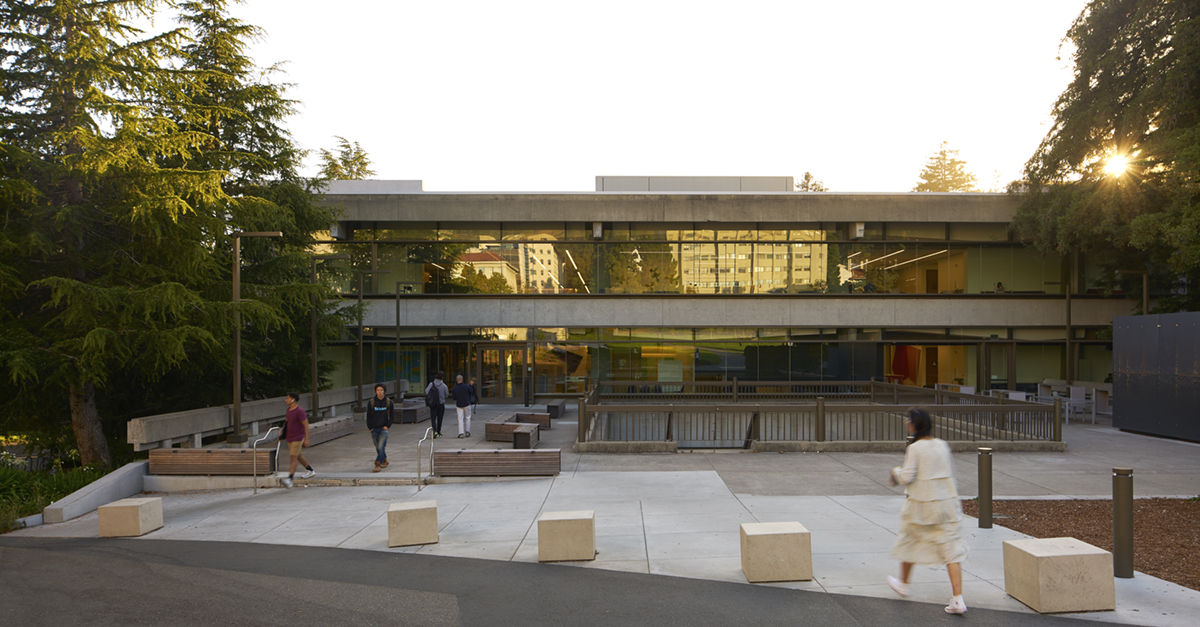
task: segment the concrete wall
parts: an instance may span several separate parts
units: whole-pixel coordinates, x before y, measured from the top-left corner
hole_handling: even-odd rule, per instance
[[[194,438],[218,434],[232,426],[232,406],[226,406],[198,409],[133,419],[127,423],[127,442],[133,444],[138,451],[147,450]],[[286,412],[286,406],[283,397],[241,403],[242,423],[247,429],[257,422],[282,420]],[[348,412],[349,406],[357,400],[357,386],[319,392],[322,411],[340,406]],[[303,393],[300,400],[300,406],[311,410],[311,393]],[[373,393],[374,381],[364,382],[363,397],[368,399]],[[383,382],[389,394],[394,392],[395,381]]]
[[[344,208],[343,221],[543,222],[547,221],[694,222],[906,222],[1009,223],[1019,201],[1005,194],[964,193],[840,194],[805,194],[792,192],[756,193],[575,193],[424,193],[404,194],[326,194],[325,203]]]
[[[325,189],[326,193],[333,194],[388,194],[424,192],[423,180],[333,180],[328,183]]]
[[[436,296],[404,297],[401,302],[399,325],[413,327],[863,327],[935,327],[1013,327],[1064,326],[1066,301],[1061,297],[1037,296],[856,295],[755,296],[745,295],[726,297],[698,296],[640,297],[533,296],[489,297]],[[1131,300],[1074,298],[1072,312],[1074,326],[1108,326],[1114,316],[1130,313]],[[397,325],[395,299],[369,299],[364,325],[390,327]]]
[[[43,510],[43,521],[48,524],[62,522],[94,511],[100,506],[141,493],[143,489],[143,481],[148,471],[148,461],[140,461],[127,464],[96,481],[52,504]]]

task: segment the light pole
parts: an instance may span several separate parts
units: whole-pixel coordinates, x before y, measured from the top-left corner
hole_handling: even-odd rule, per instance
[[[364,412],[362,402],[363,369],[363,294],[364,290],[363,281],[363,276],[368,275],[389,274],[390,270],[366,270],[358,272],[358,293],[359,315],[357,355],[358,376],[355,412]]]
[[[318,357],[317,316],[318,298],[315,292],[312,296],[311,329],[311,408],[311,415],[310,422],[316,422],[318,418],[319,402]],[[311,260],[311,283],[315,285],[317,281],[316,269],[318,260],[348,260],[351,256],[344,254],[332,254],[330,255],[312,255]]]
[[[233,422],[232,433],[225,438],[228,443],[238,444],[245,443],[249,437],[241,432],[241,341],[240,337],[241,325],[241,315],[236,305],[240,300],[240,237],[281,237],[282,233],[278,231],[271,232],[236,232],[232,233],[234,248],[232,283],[233,301],[235,305],[234,312],[234,345],[233,402],[232,416]]]
[[[1149,285],[1148,283],[1149,271],[1139,271],[1117,270],[1117,274],[1142,274],[1143,292],[1142,296],[1143,308],[1143,315],[1149,315]]]

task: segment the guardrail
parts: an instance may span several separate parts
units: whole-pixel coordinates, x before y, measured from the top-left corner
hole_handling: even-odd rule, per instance
[[[588,393],[580,407],[579,442],[675,441],[679,447],[748,448],[752,442],[903,441],[907,435],[903,420],[909,407],[916,405],[927,406],[934,416],[934,436],[950,441],[1061,441],[1061,404],[1049,405],[873,381],[859,382],[601,382]],[[717,404],[687,394],[693,389],[710,398],[726,396],[733,404]],[[799,402],[789,404],[760,402],[780,396]],[[666,401],[661,403],[623,403],[630,398]],[[838,396],[831,400],[818,393],[830,391]]]
[[[127,442],[133,445],[135,451],[143,451],[158,448],[168,448],[175,444],[199,448],[203,438],[229,432],[232,427],[231,406],[219,406],[132,419],[127,424]],[[242,402],[242,426],[253,436],[257,436],[262,428],[283,421],[286,411],[283,397]],[[319,422],[315,418],[335,417],[341,415],[348,415],[357,398],[357,386],[320,392],[319,398],[322,404],[315,412],[311,412],[313,422]],[[300,394],[300,406],[310,410],[311,394]],[[388,394],[393,393],[395,381],[384,384]],[[364,394],[368,387],[373,391],[373,385],[364,386]],[[363,398],[371,398],[370,393]]]

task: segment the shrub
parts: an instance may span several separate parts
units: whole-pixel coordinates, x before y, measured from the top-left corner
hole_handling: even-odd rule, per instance
[[[0,533],[6,533],[14,528],[17,519],[36,514],[52,503],[80,489],[110,472],[107,468],[91,468],[85,467],[51,473],[41,472],[29,472],[0,463]]]

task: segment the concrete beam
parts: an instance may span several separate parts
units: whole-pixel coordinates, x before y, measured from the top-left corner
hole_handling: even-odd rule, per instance
[[[1020,201],[1006,194],[968,193],[832,193],[806,194],[791,192],[726,193],[556,193],[425,193],[401,194],[325,194],[325,204],[344,208],[343,221],[540,222],[562,222],[567,215],[572,221],[665,222],[930,222],[1009,223]]]
[[[405,296],[400,304],[400,325],[410,327],[764,327],[954,328],[971,327],[1057,327],[1065,324],[1065,302],[1062,298],[1043,296],[1009,296],[857,295],[750,296],[719,297],[707,296],[581,296],[527,295],[484,297],[445,295]],[[1131,300],[1091,298],[1073,300],[1072,324],[1076,326],[1107,326],[1114,316],[1129,314]],[[397,325],[395,299],[370,299],[363,322],[367,326],[391,327]]]

